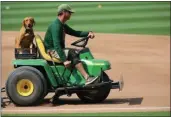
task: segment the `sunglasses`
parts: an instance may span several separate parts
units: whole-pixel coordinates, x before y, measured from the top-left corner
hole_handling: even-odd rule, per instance
[[[65,10],[65,12],[69,12],[67,13],[72,14],[72,12]]]

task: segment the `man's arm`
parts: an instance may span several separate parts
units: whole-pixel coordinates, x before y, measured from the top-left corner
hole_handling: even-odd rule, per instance
[[[70,35],[78,37],[87,37],[89,33],[90,32],[84,31],[77,31],[73,29],[66,24],[65,25],[65,32]]]
[[[53,24],[51,28],[52,35],[54,47],[57,52],[59,56],[61,61],[64,62],[66,61],[66,56],[60,44],[60,38],[62,37],[62,33],[61,29],[63,29],[59,27],[58,29],[57,26]]]

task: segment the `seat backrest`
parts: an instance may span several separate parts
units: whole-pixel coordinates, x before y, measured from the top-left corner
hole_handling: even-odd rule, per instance
[[[41,36],[37,34],[36,36],[35,34],[35,38],[37,46],[37,47],[41,56],[46,60],[48,61],[52,61],[52,59],[55,61],[53,62],[61,63],[60,59],[54,58],[51,58],[50,55],[47,54],[44,46],[44,43],[41,37],[39,37]]]

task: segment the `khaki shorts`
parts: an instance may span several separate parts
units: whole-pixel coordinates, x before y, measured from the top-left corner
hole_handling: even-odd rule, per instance
[[[58,59],[60,58],[58,54],[55,50],[48,50],[47,52],[49,53],[50,51],[51,56],[55,58],[59,58]],[[69,49],[64,49],[64,54],[65,52],[66,57],[68,57]]]
[[[71,64],[74,66],[79,63],[81,62],[79,56],[79,50],[71,48],[67,48],[63,49],[66,56],[67,60],[71,61]],[[58,54],[55,50],[50,50],[46,52],[51,52],[49,53],[53,56],[52,57],[60,59],[58,58],[60,58]]]

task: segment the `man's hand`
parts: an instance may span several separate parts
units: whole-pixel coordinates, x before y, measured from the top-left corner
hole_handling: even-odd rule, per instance
[[[95,36],[93,32],[89,32],[88,37],[90,37],[92,40]]]
[[[68,61],[68,60],[64,62],[64,66],[68,68],[70,66],[71,62],[72,61]]]

